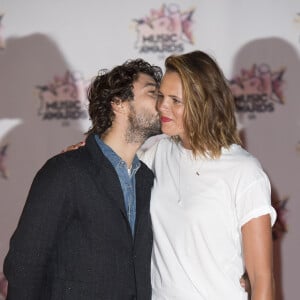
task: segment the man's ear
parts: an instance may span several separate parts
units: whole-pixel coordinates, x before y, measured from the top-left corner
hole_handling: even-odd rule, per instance
[[[124,110],[124,102],[119,98],[117,97],[115,98],[111,101],[111,105],[114,112],[115,113],[122,113]]]

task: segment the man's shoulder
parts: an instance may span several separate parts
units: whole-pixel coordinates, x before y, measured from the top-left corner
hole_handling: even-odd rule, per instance
[[[90,159],[88,153],[84,148],[86,147],[81,147],[81,148],[74,150],[69,151],[62,153],[57,154],[48,159],[41,168],[40,167],[39,173],[43,172],[52,173],[60,173],[73,172],[77,168],[84,169],[83,167],[87,165],[89,163]]]
[[[82,147],[75,150],[72,150],[65,152],[57,154],[50,158],[47,162],[52,163],[68,163],[70,160],[70,162],[77,161],[79,162],[85,160],[85,159],[87,156],[87,154],[86,147]]]

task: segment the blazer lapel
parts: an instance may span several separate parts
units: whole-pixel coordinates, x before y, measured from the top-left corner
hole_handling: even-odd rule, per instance
[[[118,208],[119,207],[124,216],[127,218],[127,216],[124,202],[124,198],[120,182],[117,174],[112,165],[104,155],[98,146],[95,140],[93,135],[90,135],[86,141],[86,146],[92,157],[91,168],[92,175],[95,182],[99,190],[103,191],[104,190],[107,194],[108,198],[112,199]]]
[[[150,192],[146,190],[146,181],[143,175],[139,174],[138,176],[139,170],[136,175],[136,220],[135,231],[136,233],[142,216],[149,208]]]

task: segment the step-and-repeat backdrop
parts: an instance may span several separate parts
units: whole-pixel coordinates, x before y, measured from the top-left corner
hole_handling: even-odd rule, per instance
[[[273,190],[272,199],[278,213],[274,234],[274,258],[277,289],[277,300],[293,300],[299,298],[298,285],[300,242],[299,234],[300,222],[300,27],[300,0],[255,0],[249,1],[221,0],[177,1],[167,2],[155,0],[149,1],[134,0],[130,1],[104,0],[73,1],[1,0],[0,8],[0,273],[8,249],[9,239],[16,226],[34,175],[48,158],[60,152],[67,146],[83,140],[83,134],[89,127],[86,98],[86,90],[90,81],[100,69],[112,67],[130,58],[140,57],[162,67],[165,58],[172,53],[182,53],[198,49],[208,52],[218,61],[230,83],[235,97],[240,131],[246,148],[259,159],[270,178]]]

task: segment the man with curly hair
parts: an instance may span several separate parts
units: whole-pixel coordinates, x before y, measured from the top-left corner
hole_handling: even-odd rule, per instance
[[[68,300],[151,300],[150,263],[152,244],[152,233],[149,209],[151,187],[153,183],[153,173],[136,157],[136,152],[148,137],[160,133],[160,126],[158,114],[155,108],[158,86],[162,77],[161,69],[140,59],[128,61],[106,72],[99,73],[93,81],[88,91],[89,109],[92,126],[87,134],[86,145],[76,150],[63,153],[48,160],[35,177],[16,230],[11,238],[10,249],[4,264],[4,273],[8,280],[8,300],[30,299],[35,300],[61,299]]]

